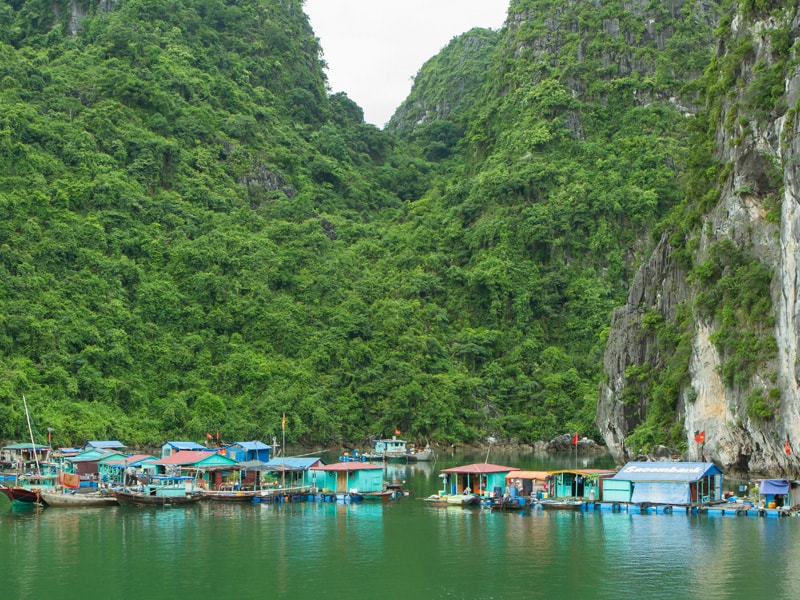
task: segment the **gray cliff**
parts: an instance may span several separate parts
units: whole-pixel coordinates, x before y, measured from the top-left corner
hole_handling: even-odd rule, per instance
[[[692,248],[692,264],[706,260],[712,248],[724,242],[767,266],[771,274],[770,291],[773,317],[766,326],[777,350],[770,359],[760,362],[754,372],[732,382],[722,376],[724,357],[714,340],[720,326],[719,320],[705,316],[696,307],[701,290],[664,235],[649,261],[639,269],[626,303],[614,313],[604,364],[606,379],[600,390],[596,422],[612,454],[620,463],[643,449],[628,446],[626,439],[646,418],[651,405],[647,397],[632,401],[625,391],[633,385],[630,375],[645,364],[654,369],[663,368],[665,359],[651,331],[642,324],[643,315],[655,312],[668,322],[674,322],[679,305],[692,310],[691,347],[687,376],[675,401],[677,421],[682,421],[685,438],[683,457],[688,460],[712,460],[731,471],[743,473],[797,474],[800,449],[800,404],[798,396],[798,337],[800,333],[798,293],[800,234],[800,147],[796,106],[800,95],[800,72],[788,60],[781,98],[767,111],[754,110],[753,94],[763,74],[775,66],[782,53],[776,43],[792,48],[798,39],[800,23],[796,4],[784,3],[788,7],[765,15],[734,15],[718,47],[718,64],[738,52],[734,85],[723,96],[715,122],[715,158],[725,166],[718,202],[704,214]],[[748,409],[748,397],[768,397],[771,414],[754,416]],[[705,444],[695,443],[694,434],[705,431]]]

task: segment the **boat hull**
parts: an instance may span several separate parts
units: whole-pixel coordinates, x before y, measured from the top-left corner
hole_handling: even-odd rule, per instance
[[[40,498],[39,494],[39,490],[17,487],[5,487],[0,488],[0,492],[5,493],[12,502],[22,504],[33,504],[39,502]]]
[[[260,496],[262,492],[249,490],[245,491],[217,491],[207,490],[202,493],[203,498],[213,501],[220,502],[236,503],[237,502],[251,502],[256,496]]]
[[[116,490],[112,493],[121,506],[138,506],[143,507],[154,506],[158,507],[191,505],[200,501],[204,497],[199,494],[162,496],[156,495],[148,495],[140,493]]]
[[[67,494],[55,492],[50,492],[40,491],[40,497],[48,507],[60,508],[75,507],[91,507],[116,506],[119,504],[116,498],[113,496],[97,494]]]
[[[576,511],[581,509],[583,505],[583,501],[570,501],[548,500],[544,500],[539,503],[543,509],[548,510]]]

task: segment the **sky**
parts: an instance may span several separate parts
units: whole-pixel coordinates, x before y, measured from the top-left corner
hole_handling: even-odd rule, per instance
[[[505,20],[510,0],[306,0],[304,7],[316,36],[320,39],[327,65],[328,82],[332,92],[344,92],[363,109],[366,122],[383,127],[410,91],[414,77],[424,63],[436,54],[454,37],[475,27],[499,29]]]

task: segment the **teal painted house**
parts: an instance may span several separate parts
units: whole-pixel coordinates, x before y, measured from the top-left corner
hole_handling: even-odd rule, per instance
[[[551,478],[548,488],[549,496],[556,499],[573,498],[587,498],[591,500],[605,499],[604,494],[605,481],[614,476],[615,472],[610,470],[592,469],[568,469],[550,472]]]
[[[184,450],[176,452],[167,457],[148,463],[155,466],[158,475],[187,475],[203,480],[210,489],[218,489],[222,482],[232,471],[236,470],[237,462],[218,452]]]
[[[124,458],[125,454],[118,452],[112,452],[99,449],[90,449],[73,456],[64,458],[64,465],[68,467],[63,470],[83,476],[84,481],[87,479],[97,478],[98,480],[102,478],[99,471],[99,463],[103,460],[119,458]]]
[[[381,491],[384,487],[383,466],[371,463],[359,462],[345,462],[328,465],[317,465],[309,470],[312,478],[316,483],[316,487],[324,492],[334,492],[338,494],[349,494]]]
[[[103,480],[121,484],[129,484],[132,479],[137,479],[146,473],[155,474],[155,466],[149,463],[156,460],[155,456],[144,454],[133,455],[120,457],[116,455],[107,457],[98,461],[98,473]],[[123,483],[123,478],[126,473],[128,476],[127,480]]]
[[[262,470],[269,473],[271,477],[282,487],[286,487],[290,488],[297,487],[321,487],[316,484],[316,470],[325,465],[319,457],[282,457],[280,458],[274,458],[265,464]],[[244,468],[247,463],[240,463],[240,466]]]
[[[446,493],[452,495],[466,493],[478,494],[483,497],[499,497],[503,495],[506,485],[505,477],[509,472],[518,471],[517,467],[510,467],[487,463],[478,463],[445,469],[440,472],[443,480],[443,487]]]

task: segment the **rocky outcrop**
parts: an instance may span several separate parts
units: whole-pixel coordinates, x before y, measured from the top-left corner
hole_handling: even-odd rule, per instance
[[[720,375],[723,358],[713,340],[720,324],[695,312],[687,380],[676,402],[676,418],[684,423],[687,460],[712,459],[730,471],[777,474],[795,474],[800,466],[800,411],[798,353],[800,301],[798,297],[800,234],[800,148],[796,108],[800,92],[800,72],[793,69],[785,75],[783,97],[765,106],[766,101],[757,95],[764,83],[764,75],[800,37],[797,7],[789,5],[780,20],[775,11],[768,16],[738,15],[732,19],[728,37],[720,42],[720,64],[725,65],[725,51],[738,52],[734,90],[719,101],[715,157],[728,166],[717,205],[704,216],[701,229],[696,233],[693,257],[695,265],[707,259],[711,248],[723,241],[768,266],[772,273],[770,292],[775,325],[764,324],[777,343],[777,353],[773,360],[764,361],[745,381],[727,382]],[[665,237],[636,277],[626,305],[615,312],[604,364],[607,380],[601,388],[596,421],[617,461],[626,460],[635,449],[626,448],[625,439],[646,417],[650,402],[645,398],[631,404],[626,398],[631,368],[647,364],[659,369],[662,365],[651,334],[642,327],[641,314],[654,310],[667,319],[674,319],[674,307],[683,302],[694,308],[701,288],[690,285],[688,273],[671,262],[669,245]],[[750,416],[748,394],[771,394],[775,407],[772,416]],[[694,443],[695,431],[705,431],[705,444]]]

